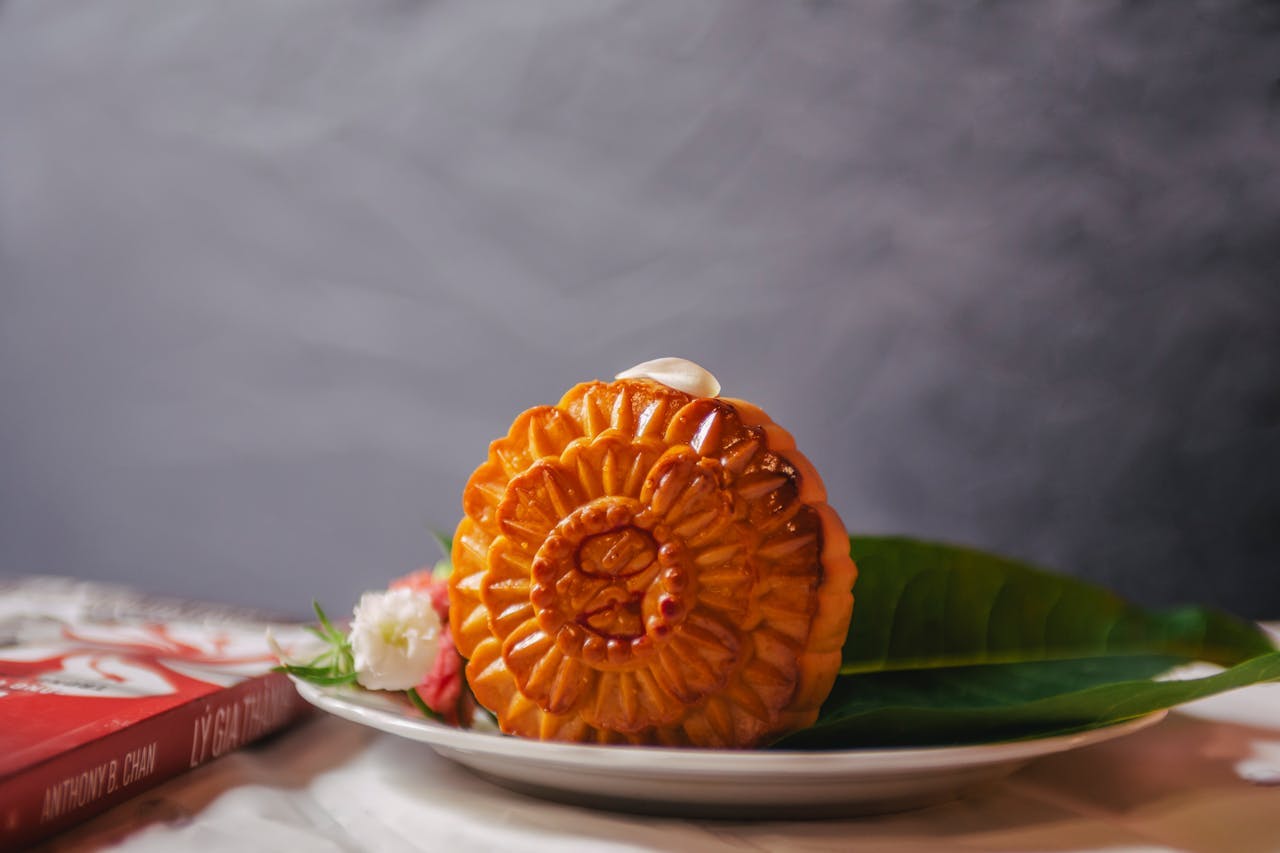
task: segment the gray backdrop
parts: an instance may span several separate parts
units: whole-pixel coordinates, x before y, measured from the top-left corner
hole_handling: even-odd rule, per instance
[[[62,573],[303,613],[313,595],[340,611],[358,592],[437,557],[427,528],[453,526],[465,478],[517,411],[653,355],[685,355],[712,368],[731,395],[755,399],[798,436],[851,529],[906,532],[976,543],[1107,582],[1145,601],[1211,600],[1255,616],[1280,617],[1280,15],[1277,3],[646,2],[0,2],[0,571]]]

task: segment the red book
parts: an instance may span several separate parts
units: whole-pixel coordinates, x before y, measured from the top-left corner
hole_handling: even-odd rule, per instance
[[[53,578],[0,581],[0,850],[27,845],[95,815],[175,775],[235,749],[298,720],[307,708],[286,676],[270,671],[275,663],[264,638],[269,619],[247,611],[142,596],[117,588]],[[286,626],[281,632],[296,637],[297,626]]]

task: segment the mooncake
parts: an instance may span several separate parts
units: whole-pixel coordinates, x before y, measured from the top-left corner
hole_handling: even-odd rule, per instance
[[[454,535],[449,618],[472,692],[507,734],[562,741],[732,748],[754,747],[813,722],[836,677],[853,604],[851,590],[856,574],[843,524],[827,502],[821,478],[787,433],[752,403],[715,396],[718,384],[659,382],[667,373],[639,369],[611,382],[591,381],[572,387],[555,406],[538,406],[520,414],[464,487],[462,519]]]

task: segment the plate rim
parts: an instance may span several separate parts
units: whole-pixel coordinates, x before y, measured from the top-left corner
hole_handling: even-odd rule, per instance
[[[850,773],[909,774],[940,767],[957,768],[1026,760],[1092,745],[1128,735],[1157,724],[1167,716],[1170,709],[1162,709],[1122,721],[1077,732],[1017,740],[948,746],[880,747],[828,750],[723,750],[671,747],[565,743],[503,736],[495,731],[481,732],[457,728],[425,718],[415,719],[391,709],[392,698],[350,688],[315,685],[290,675],[303,699],[327,713],[374,729],[428,744],[432,748],[585,769],[592,768],[615,772],[654,769],[663,773],[726,772],[817,775]],[[365,702],[354,698],[363,694]]]

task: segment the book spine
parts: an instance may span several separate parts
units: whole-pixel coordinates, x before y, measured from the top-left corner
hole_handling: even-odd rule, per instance
[[[0,780],[0,851],[26,846],[96,815],[164,781],[280,729],[299,719],[309,708],[285,674],[270,673],[225,688],[136,723]]]

